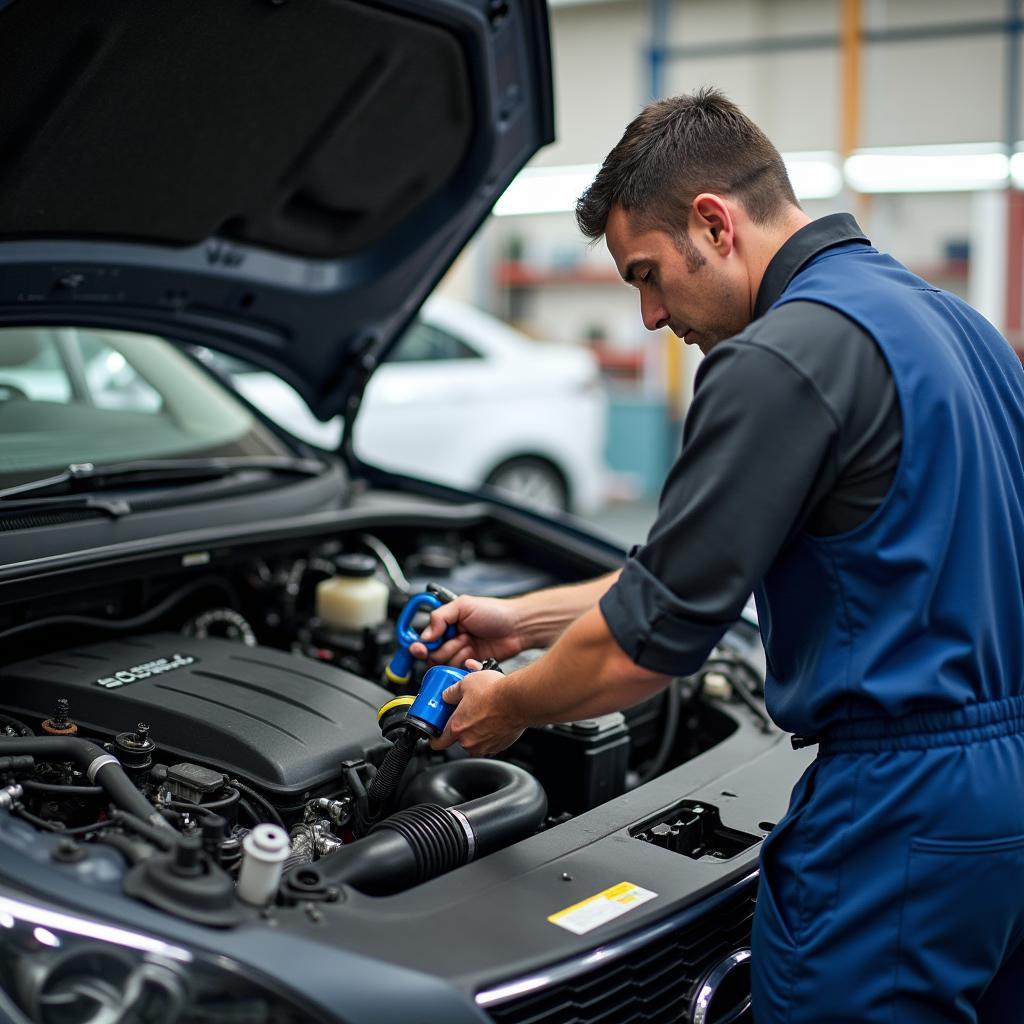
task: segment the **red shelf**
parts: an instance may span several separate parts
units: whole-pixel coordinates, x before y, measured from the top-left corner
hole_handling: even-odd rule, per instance
[[[506,262],[498,266],[495,276],[498,283],[508,288],[524,288],[557,285],[578,285],[623,283],[620,278],[614,271],[597,268],[573,268],[562,270],[541,269],[517,262]]]
[[[643,371],[645,356],[644,351],[618,349],[610,346],[598,344],[591,344],[591,348],[597,358],[600,368],[607,373],[623,375],[638,375]]]

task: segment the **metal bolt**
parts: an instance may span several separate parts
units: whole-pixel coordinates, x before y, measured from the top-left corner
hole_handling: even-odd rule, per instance
[[[567,872],[563,872],[561,875],[561,880],[569,882],[573,881],[573,876]]]
[[[138,745],[142,746],[146,744],[150,728],[148,723],[141,722],[136,725],[135,741]]]
[[[56,699],[56,709],[53,718],[54,724],[60,728],[66,728],[70,715],[70,704],[69,699],[64,697]]]
[[[75,863],[85,858],[86,854],[86,850],[71,837],[62,837],[58,842],[52,853],[52,858],[59,863]]]

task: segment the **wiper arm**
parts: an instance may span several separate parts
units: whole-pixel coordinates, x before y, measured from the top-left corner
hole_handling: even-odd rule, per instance
[[[113,518],[118,518],[133,512],[129,502],[123,499],[113,499],[100,497],[93,495],[70,495],[54,497],[32,497],[22,500],[14,499],[4,500],[0,506],[0,517],[29,511],[36,512],[59,512],[71,510],[92,510],[104,513]]]
[[[177,480],[196,480],[221,478],[243,470],[258,470],[314,476],[323,471],[323,464],[317,460],[286,456],[252,457],[239,456],[190,459],[163,459],[141,460],[97,466],[88,462],[69,465],[67,469],[57,474],[0,490],[0,500],[6,502],[25,495],[60,487],[73,491],[86,491],[121,482],[137,484],[151,482],[162,483]]]

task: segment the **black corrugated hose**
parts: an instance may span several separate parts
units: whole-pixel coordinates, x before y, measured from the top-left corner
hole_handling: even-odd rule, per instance
[[[319,898],[332,887],[345,884],[372,896],[398,892],[463,865],[534,833],[547,812],[547,797],[540,783],[524,769],[496,760],[466,759],[437,766],[422,773],[420,791],[462,796],[464,800],[446,808],[435,803],[421,803],[397,812],[375,826],[367,836],[311,865],[299,865],[287,874],[284,891],[293,898]]]

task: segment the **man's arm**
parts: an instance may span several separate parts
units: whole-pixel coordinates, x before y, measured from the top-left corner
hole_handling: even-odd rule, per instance
[[[521,633],[528,641],[523,649],[549,647],[577,620],[588,611],[596,607],[601,598],[619,578],[622,570],[616,570],[611,573],[584,583],[563,585],[538,591],[513,599],[517,616],[522,624]]]
[[[449,625],[456,625],[459,634],[428,655],[430,663],[462,665],[468,658],[481,659],[492,657],[502,660],[527,649],[548,647],[584,612],[593,607],[618,579],[621,569],[609,574],[587,582],[549,588],[511,599],[497,599],[464,595],[434,611],[421,637],[428,642],[442,634]],[[412,644],[409,651],[417,658],[428,658],[424,644]]]
[[[741,610],[748,594],[786,541],[834,486],[840,466],[835,447],[844,418],[821,396],[832,392],[818,383],[829,371],[808,374],[784,346],[769,349],[737,340],[720,344],[702,363],[702,378],[689,413],[683,450],[667,479],[648,541],[601,597],[599,607],[583,615],[542,659],[506,678],[490,673],[469,674],[452,692],[452,700],[463,699],[442,742],[457,740],[474,753],[493,753],[512,742],[525,726],[598,714],[635,704],[657,692],[672,676],[694,672]],[[865,335],[862,342],[872,351],[874,343]],[[840,342],[848,335],[831,331]]]
[[[612,636],[599,609],[591,608],[569,626],[547,654],[520,670],[506,676],[496,672],[474,672],[444,692],[446,702],[459,703],[443,735],[432,744],[438,750],[459,742],[468,753],[479,756],[498,752],[513,743],[526,727],[597,716],[637,704],[658,693],[673,677],[649,671],[633,663]]]

